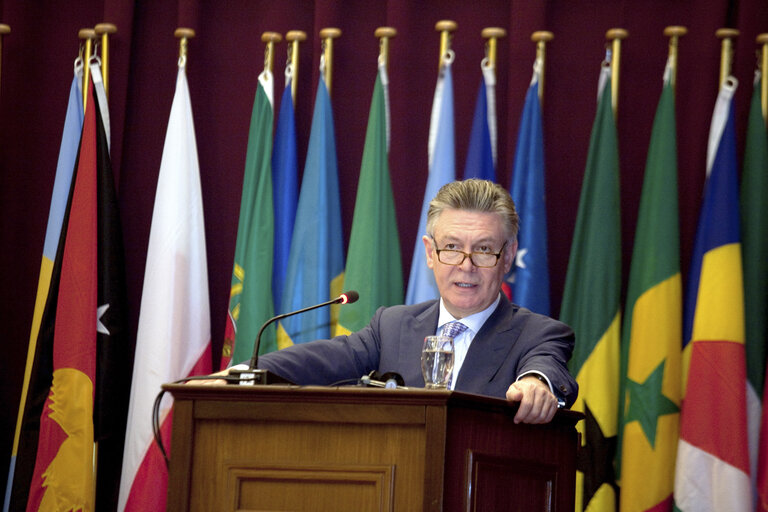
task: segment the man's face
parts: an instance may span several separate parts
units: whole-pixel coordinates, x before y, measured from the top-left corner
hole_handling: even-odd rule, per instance
[[[481,268],[474,266],[467,256],[460,265],[449,265],[441,263],[434,249],[450,249],[466,252],[484,252],[499,253],[506,240],[502,221],[499,214],[477,212],[454,209],[446,209],[439,215],[434,228],[434,241],[428,236],[423,237],[426,252],[427,264],[433,271],[440,294],[448,311],[456,318],[462,318],[481,311],[491,305],[498,295],[503,278],[511,267],[517,247],[517,242],[507,244],[495,267]]]

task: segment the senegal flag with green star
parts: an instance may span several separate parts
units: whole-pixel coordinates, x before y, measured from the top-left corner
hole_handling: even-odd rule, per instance
[[[673,84],[666,80],[657,109],[651,136],[635,236],[622,338],[621,364],[622,388],[620,407],[619,454],[616,467],[619,471],[620,492],[620,510],[628,511],[671,510],[674,472],[679,431],[682,325],[682,289],[680,269],[675,105]]]
[[[599,102],[592,131],[567,273],[560,319],[573,328],[576,338],[573,356],[568,368],[575,377],[581,391],[572,409],[586,413],[586,419],[578,423],[582,443],[577,463],[576,511],[614,511],[616,502],[615,477],[613,462],[616,447],[619,376],[619,363],[621,264],[618,152],[616,129],[611,103],[610,67],[604,66],[601,72]]]

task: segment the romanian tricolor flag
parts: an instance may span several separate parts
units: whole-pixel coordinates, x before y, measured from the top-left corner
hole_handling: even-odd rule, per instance
[[[617,464],[621,488],[620,505],[622,511],[671,510],[674,479],[674,464],[678,442],[682,329],[682,286],[680,269],[675,105],[673,84],[666,80],[656,112],[648,154],[635,238],[622,340],[619,449]]]
[[[674,494],[675,505],[679,510],[695,512],[713,510],[735,512],[752,510],[747,429],[744,303],[740,233],[739,190],[733,100],[737,81],[730,76],[721,87],[711,125],[707,164],[707,176],[689,278],[684,317],[684,339],[687,343],[684,356],[689,362],[680,422],[680,440],[678,446]]]

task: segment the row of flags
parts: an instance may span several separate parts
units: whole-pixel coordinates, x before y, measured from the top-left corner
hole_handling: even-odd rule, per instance
[[[766,328],[766,250],[768,222],[759,201],[768,186],[768,144],[757,94],[753,100],[739,201],[732,95],[736,81],[724,85],[714,118],[704,202],[684,307],[680,264],[674,92],[668,67],[649,147],[624,317],[622,313],[618,142],[610,95],[610,67],[602,67],[597,112],[592,132],[560,317],[575,329],[578,342],[569,368],[581,386],[575,408],[584,412],[576,501],[578,510],[750,510],[755,487],[761,510],[768,510],[768,462],[757,462],[768,450],[758,450],[759,431],[765,380]],[[181,58],[158,180],[135,349],[126,332],[123,277],[122,246],[108,148],[108,114],[97,67],[84,110],[77,74],[73,81],[50,212],[28,359],[4,510],[37,510],[49,506],[79,509],[164,510],[168,474],[149,419],[160,384],[211,371],[211,330],[202,202],[195,133],[184,62]],[[437,80],[429,136],[429,172],[408,284],[404,291],[394,199],[389,174],[388,81],[385,64],[379,63],[371,102],[348,252],[343,254],[337,162],[331,96],[323,78],[319,80],[302,183],[298,191],[295,119],[289,79],[283,92],[274,134],[274,78],[268,70],[259,75],[249,130],[222,367],[250,359],[261,323],[272,316],[322,302],[346,289],[364,290],[358,303],[287,318],[262,334],[258,353],[361,329],[381,305],[422,302],[439,296],[431,273],[424,262],[422,241],[428,203],[442,185],[456,179],[451,51],[445,55]],[[521,117],[510,189],[522,218],[517,259],[504,287],[515,302],[545,315],[550,313],[541,103],[538,94],[542,62],[536,61]],[[495,179],[496,130],[493,68],[484,62],[464,176]],[[169,448],[173,401],[165,396],[159,407],[159,436]]]
[[[768,214],[762,202],[768,187],[768,139],[760,102],[759,72],[755,82],[740,187],[733,99],[738,82],[730,76],[721,87],[713,114],[708,145],[707,175],[687,287],[683,293],[680,258],[675,101],[672,64],[667,65],[649,145],[624,312],[621,300],[621,244],[618,143],[610,90],[610,63],[604,63],[601,72],[597,111],[591,136],[561,310],[561,319],[573,327],[577,342],[569,367],[581,388],[574,408],[586,414],[578,426],[583,441],[578,457],[576,510],[597,511],[729,510],[734,511],[768,510],[768,422],[760,420],[768,411],[768,404],[763,404],[768,313]]]

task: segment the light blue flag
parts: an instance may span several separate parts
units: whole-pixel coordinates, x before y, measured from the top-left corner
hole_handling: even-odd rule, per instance
[[[291,92],[291,83],[287,80],[281,102],[273,149],[272,158],[274,217],[274,256],[272,284],[274,304],[279,308],[282,303],[282,295],[288,263],[291,242],[296,214],[298,190],[296,130],[295,124],[294,107]]]
[[[79,149],[84,113],[82,101],[82,65],[76,69],[71,85],[54,182],[44,243],[41,266],[30,337],[30,349],[27,357],[35,359],[35,350],[40,324],[48,293],[70,191],[76,158]],[[20,438],[33,435],[22,431],[27,403],[26,391],[29,387],[31,379],[36,377],[30,374],[34,361],[27,361],[24,379],[23,394],[21,398],[9,470],[3,511],[8,512],[13,487],[28,488],[34,467],[35,455],[31,447],[20,447]],[[15,475],[17,458],[22,461],[19,475]],[[15,477],[26,482],[14,486]],[[38,434],[34,434],[35,441]]]
[[[321,77],[318,85],[308,150],[296,214],[296,218],[282,299],[281,311],[289,312],[326,301],[342,292],[344,264],[340,201],[333,117],[330,98],[325,84]],[[278,326],[278,347],[283,348],[290,345],[329,337],[334,330],[336,311],[330,308],[320,308],[284,319]]]
[[[422,236],[426,234],[426,220],[429,203],[441,187],[455,179],[455,146],[453,92],[451,69],[452,59],[446,59],[438,77],[432,110],[429,143],[429,172],[413,255],[405,304],[414,304],[440,297],[432,271],[427,267]]]
[[[491,120],[489,115],[489,100],[486,89],[493,86],[486,83],[486,79],[482,78],[478,91],[464,172],[464,179],[473,178],[485,179],[492,181],[496,180],[494,151],[491,136],[491,127],[490,122],[496,120]]]
[[[538,73],[536,72],[527,93],[519,128],[510,191],[520,217],[520,227],[518,235],[518,250],[513,268],[508,280],[514,302],[535,312],[546,315],[550,314],[549,280],[547,246],[547,226],[545,194],[543,135],[540,103],[538,96]]]

